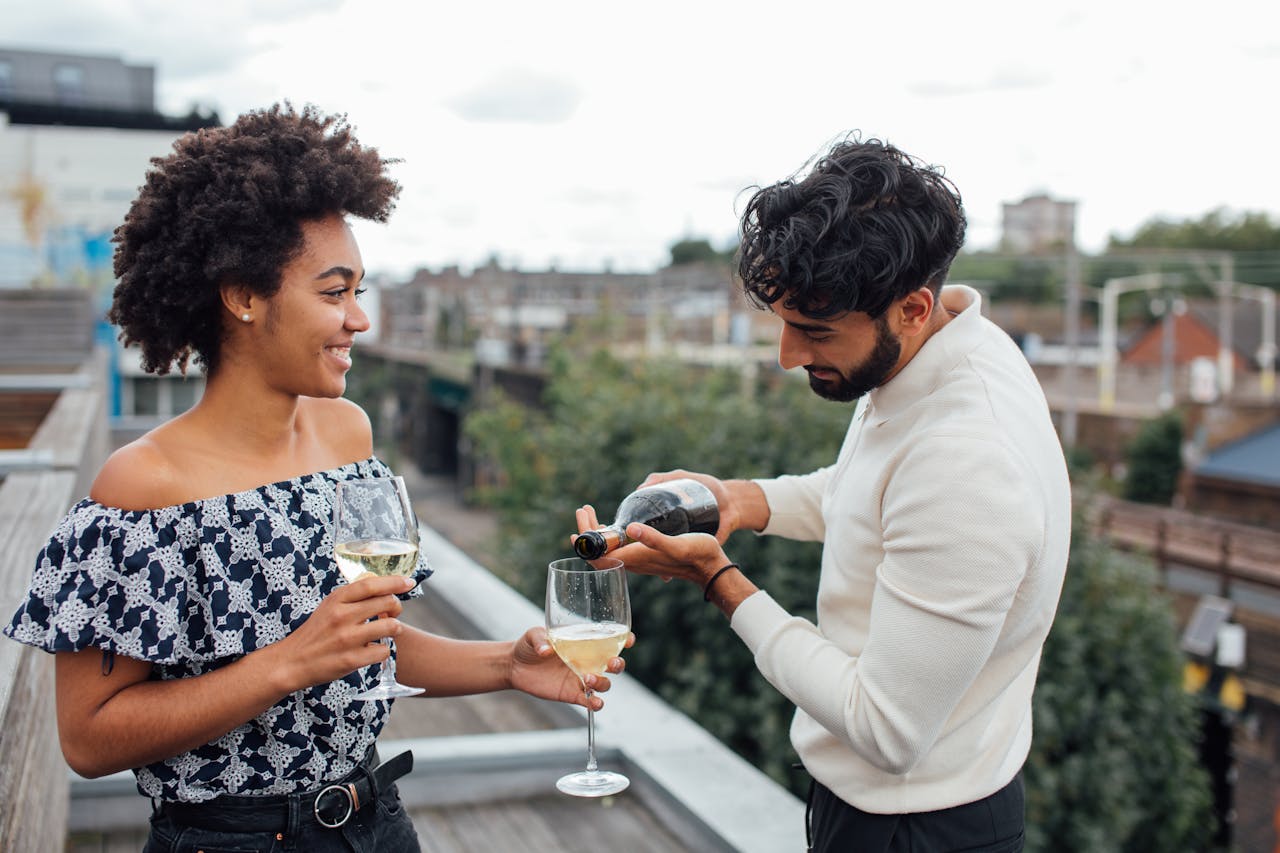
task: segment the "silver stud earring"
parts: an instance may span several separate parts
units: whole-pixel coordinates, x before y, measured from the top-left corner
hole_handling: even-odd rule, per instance
[[[241,319],[246,323],[251,321],[251,314],[246,312],[241,315]]]

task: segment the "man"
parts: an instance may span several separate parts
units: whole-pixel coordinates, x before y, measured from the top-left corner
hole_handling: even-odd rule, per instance
[[[740,272],[748,296],[783,320],[778,357],[783,368],[804,367],[814,392],[831,400],[859,401],[839,456],[832,465],[806,475],[754,481],[724,480],[683,471],[652,475],[646,483],[693,475],[713,489],[722,509],[718,533],[668,537],[640,524],[626,532],[638,542],[616,553],[631,570],[694,581],[727,616],[768,680],[797,705],[791,739],[812,778],[810,849],[820,851],[1021,850],[1023,833],[1022,766],[1031,743],[1031,700],[1041,649],[1054,616],[1067,558],[1071,510],[1066,465],[1041,388],[1015,344],[980,314],[980,297],[968,287],[942,287],[951,262],[963,243],[965,220],[959,195],[944,177],[888,144],[873,140],[839,142],[804,176],[758,190],[743,215]],[[726,557],[721,544],[737,528],[824,543],[815,625],[788,614]],[[596,527],[593,509],[579,510],[579,529]]]

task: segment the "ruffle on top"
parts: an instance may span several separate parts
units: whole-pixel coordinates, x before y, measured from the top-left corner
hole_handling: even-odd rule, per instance
[[[121,510],[84,498],[64,517],[39,555],[28,596],[4,632],[16,640],[51,652],[76,651],[92,647],[159,664],[207,662],[242,655],[278,641],[298,627],[342,580],[334,561],[331,522],[335,485],[342,480],[392,476],[381,460],[372,459],[232,494],[158,509]],[[431,574],[421,554],[414,575],[419,582]]]

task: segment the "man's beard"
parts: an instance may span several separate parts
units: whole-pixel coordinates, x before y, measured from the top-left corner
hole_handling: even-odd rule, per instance
[[[812,390],[825,399],[840,402],[848,402],[858,399],[883,383],[896,366],[901,352],[901,343],[891,332],[886,318],[882,316],[875,319],[876,341],[873,350],[862,364],[847,372],[836,369],[841,378],[837,380],[822,380],[810,373],[809,382]]]

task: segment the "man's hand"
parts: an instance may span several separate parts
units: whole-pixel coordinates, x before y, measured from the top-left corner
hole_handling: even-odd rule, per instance
[[[670,471],[650,473],[639,487],[642,488],[677,479],[690,479],[699,482],[711,491],[717,503],[720,521],[715,536],[718,541],[723,544],[732,532],[739,528],[741,515],[732,494],[724,481],[709,475],[678,469]]]
[[[708,575],[729,562],[717,538],[705,533],[696,533],[677,536],[667,536],[644,524],[634,523],[628,526],[626,533],[633,542],[609,553],[608,556],[622,561],[627,571],[658,576],[668,580],[675,578],[701,584]],[[580,534],[599,526],[594,508],[588,504],[574,511]]]

